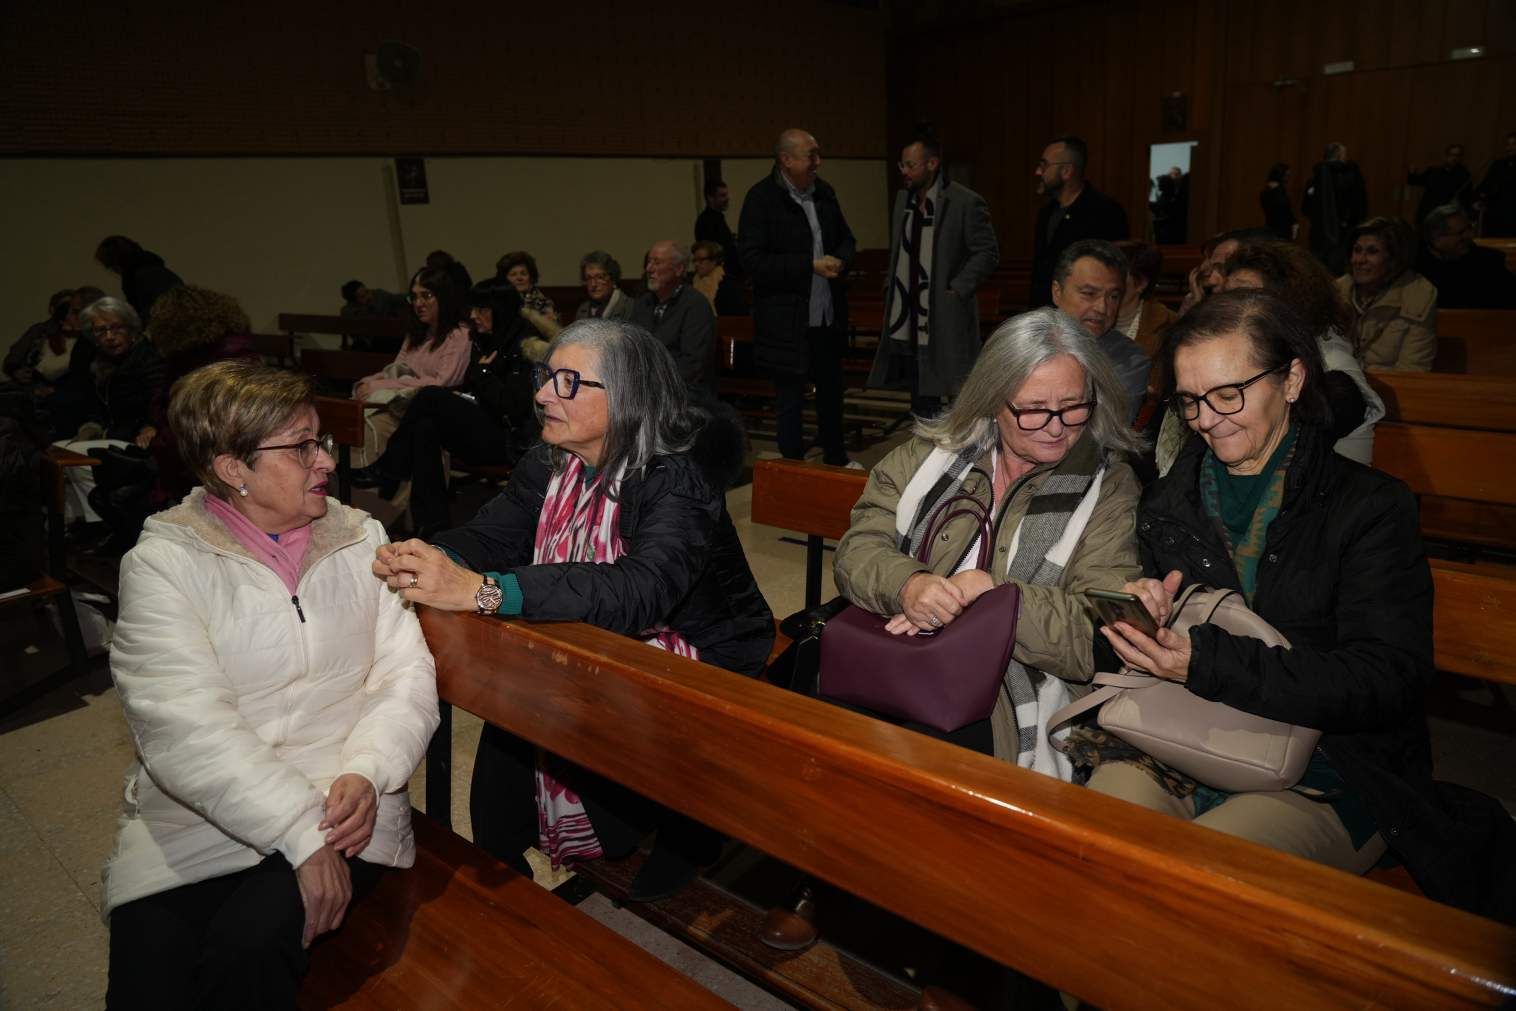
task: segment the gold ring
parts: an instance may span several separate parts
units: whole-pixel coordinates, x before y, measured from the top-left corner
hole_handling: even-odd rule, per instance
[[[413,573],[410,579],[409,588],[417,588],[419,582],[419,578],[417,574]]]

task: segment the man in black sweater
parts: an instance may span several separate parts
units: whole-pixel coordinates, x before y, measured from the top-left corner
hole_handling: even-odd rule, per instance
[[[1438,289],[1437,305],[1439,309],[1452,308],[1505,309],[1516,308],[1516,279],[1507,268],[1502,251],[1474,244],[1471,220],[1462,207],[1455,203],[1436,208],[1427,216],[1424,226],[1424,239],[1417,257],[1416,270]]]
[[[706,206],[696,218],[694,233],[695,242],[712,241],[722,245],[724,256],[724,265],[729,275],[741,276],[742,270],[735,237],[728,224],[725,216],[730,198],[727,184],[716,178],[707,178],[704,188]]]
[[[1051,304],[1051,288],[1055,266],[1062,253],[1075,242],[1086,239],[1120,240],[1130,238],[1126,213],[1120,205],[1088,183],[1085,176],[1088,154],[1087,144],[1077,136],[1062,136],[1047,144],[1033,174],[1038,179],[1037,193],[1051,198],[1039,212],[1033,238],[1034,251],[1028,300],[1028,307],[1035,308]]]

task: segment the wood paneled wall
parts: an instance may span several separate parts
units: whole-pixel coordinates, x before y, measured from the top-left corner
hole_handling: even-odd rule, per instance
[[[1290,187],[1297,206],[1311,168],[1330,139],[1346,143],[1368,179],[1372,213],[1411,213],[1420,193],[1405,186],[1406,166],[1435,162],[1448,141],[1465,143],[1467,163],[1477,178],[1516,120],[1516,5],[1511,0],[1294,0],[1111,0],[1017,13],[893,36],[888,67],[891,145],[921,118],[935,121],[961,177],[990,201],[1005,255],[1027,255],[1039,200],[1034,194],[1033,166],[1050,137],[1076,132],[1091,144],[1090,180],[1126,206],[1135,235],[1146,234],[1148,149],[1152,143],[1198,140],[1191,176],[1190,241],[1197,241],[1224,228],[1262,224],[1257,197],[1270,164],[1285,160],[1296,168]],[[1161,99],[1177,91],[1188,98],[1188,128],[1164,131]],[[1468,44],[1487,47],[1481,60],[1448,61],[1450,49]],[[1351,74],[1324,76],[1325,62],[1355,61]]]
[[[799,124],[823,137],[827,154],[879,158],[884,139],[884,16],[877,11],[799,0],[735,5],[676,0],[649,9],[613,4],[460,2],[439,6],[386,0],[245,4],[169,2],[107,5],[62,1],[7,4],[0,48],[0,154],[229,155],[555,154],[559,155],[765,156],[781,128]],[[420,84],[408,93],[369,90],[363,56],[388,39],[407,43],[422,53]]]

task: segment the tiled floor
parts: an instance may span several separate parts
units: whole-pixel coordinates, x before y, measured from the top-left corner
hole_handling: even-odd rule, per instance
[[[56,691],[0,727],[0,1009],[79,1009],[103,1005],[109,935],[99,916],[100,872],[112,842],[122,774],[132,758],[132,746],[104,665],[97,662],[94,673]],[[1516,690],[1507,690],[1499,704],[1486,686],[1471,685],[1459,692],[1448,692],[1432,722],[1439,773],[1497,795],[1516,812],[1516,720],[1512,716]],[[750,486],[731,491],[727,501],[757,580],[775,614],[781,617],[799,608],[803,597],[804,545],[786,540],[782,532],[750,523]],[[785,1006],[627,912],[592,899],[582,907],[741,1007],[768,1008]],[[454,713],[454,826],[468,835],[467,788],[480,722],[466,714]],[[34,635],[29,622],[0,614],[0,663],[11,672],[18,661],[31,667],[46,660],[20,654]],[[877,461],[887,446],[858,455],[866,465]],[[412,797],[420,803],[423,777],[419,770],[412,786]],[[836,594],[827,563],[823,600]],[[543,867],[538,880],[551,882]]]

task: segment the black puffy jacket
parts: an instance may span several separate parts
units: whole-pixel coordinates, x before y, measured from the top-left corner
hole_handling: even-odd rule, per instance
[[[506,488],[467,524],[437,536],[433,542],[457,553],[473,570],[511,573],[518,579],[523,595],[523,617],[532,620],[583,621],[627,636],[664,622],[699,650],[702,661],[751,677],[762,671],[774,639],[773,615],[757,587],[725,504],[724,491],[742,461],[741,429],[725,415],[716,415],[689,453],[655,458],[641,474],[622,482],[619,526],[627,551],[614,563],[531,564],[535,532],[551,474],[547,447],[541,443],[518,462]]]
[[[1253,609],[1288,638],[1293,648],[1281,649],[1207,625],[1192,629],[1188,689],[1198,695],[1258,715],[1322,730],[1321,747],[1351,788],[1364,797],[1388,846],[1401,858],[1428,896],[1490,916],[1512,916],[1510,854],[1495,852],[1514,827],[1494,800],[1434,780],[1423,697],[1432,675],[1432,579],[1420,537],[1416,500],[1401,481],[1332,453],[1327,435],[1302,424],[1279,513],[1270,526],[1257,576]],[[1207,446],[1192,438],[1167,475],[1149,487],[1139,508],[1138,535],[1145,574],[1158,578],[1177,568],[1189,582],[1241,589],[1217,523],[1204,514],[1198,479]]]

